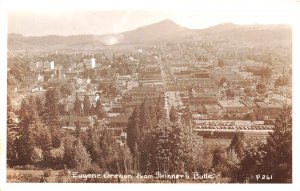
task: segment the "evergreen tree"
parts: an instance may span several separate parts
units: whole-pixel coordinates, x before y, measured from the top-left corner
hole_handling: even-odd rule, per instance
[[[35,97],[36,101],[34,102],[36,102],[38,114],[39,116],[43,116],[44,112],[44,104],[42,98],[38,96]]]
[[[188,105],[187,107],[183,112],[183,113],[181,117],[181,123],[186,126],[190,126],[191,124],[192,114]]]
[[[36,100],[34,96],[30,96],[29,100],[29,104],[28,106],[30,118],[30,123],[34,125],[35,126],[39,124],[40,122],[39,113],[38,115]]]
[[[94,114],[97,115],[98,119],[100,119],[104,117],[105,117],[105,113],[102,107],[102,105],[100,100],[99,98],[96,102],[96,105],[94,109],[94,111],[95,109]]]
[[[83,143],[87,150],[87,151],[90,155],[93,163],[99,164],[101,160],[102,155],[102,151],[100,143],[101,137],[101,133],[99,128],[88,128],[87,131],[86,137],[87,138],[83,139]]]
[[[76,96],[74,106],[73,111],[74,109],[75,114],[79,116],[80,114],[81,116],[81,103],[79,98],[77,94]]]
[[[15,145],[15,140],[16,140],[19,129],[19,128],[17,124],[13,119],[13,117],[16,115],[11,111],[7,113],[7,164],[10,166],[14,165],[17,161],[16,155],[17,156]]]
[[[236,181],[236,182],[240,182],[242,183],[246,181],[246,179],[251,178],[251,177],[256,180],[249,180],[250,182],[255,181],[253,182],[257,182],[255,175],[262,173],[263,173],[263,161],[265,154],[266,156],[265,148],[264,150],[265,144],[262,142],[256,142],[258,143],[253,143],[248,146],[244,151],[244,156],[242,160],[241,159],[240,167],[239,171],[232,177],[230,177]]]
[[[52,142],[52,146],[53,148],[57,148],[61,147],[61,139],[59,129],[58,127],[52,127],[50,130],[51,138]]]
[[[138,106],[136,106],[132,114],[129,119],[127,129],[127,144],[130,150],[133,154],[135,157],[137,153],[133,152],[135,151],[134,148],[138,140],[140,127],[140,107]]]
[[[88,116],[91,114],[91,106],[88,95],[85,95],[84,97],[83,110],[85,115]]]
[[[81,130],[80,125],[78,120],[76,123],[75,134],[75,135],[78,139],[80,136]]]
[[[7,95],[7,113],[14,111],[13,110],[11,103],[11,100],[9,95]]]
[[[48,128],[44,127],[41,127],[39,132],[38,133],[36,140],[37,145],[44,151],[42,152],[47,152],[51,150],[52,148],[52,140],[51,135]]]
[[[75,152],[73,157],[71,161],[71,166],[72,166],[78,169],[84,169],[91,165],[91,159],[89,154],[86,150],[86,149],[83,145],[79,140],[77,140],[74,145],[74,148]]]
[[[263,164],[264,166],[264,171],[269,174],[273,174],[273,178],[270,182],[277,183],[292,183],[292,133],[290,129],[291,125],[291,118],[289,112],[285,112],[280,119],[276,121],[274,132],[270,133],[270,136],[268,137],[267,142],[265,149],[266,155],[265,155]]]
[[[185,128],[179,123],[171,123],[166,119],[162,119],[159,123],[155,130],[152,131],[153,140],[152,144],[152,148],[150,150],[151,166],[151,170],[155,171],[159,171],[171,173],[183,173],[186,167],[187,168],[193,169],[193,167],[188,167],[188,163],[194,161],[198,157],[195,153],[200,154],[195,149],[194,145],[199,145],[197,142],[197,138],[190,128]]]
[[[153,122],[154,122],[151,117],[150,107],[149,102],[150,101],[146,100],[141,104],[140,109],[140,126],[141,130],[140,131],[143,135],[144,133],[144,131],[148,131],[152,129],[153,127]]]
[[[231,149],[232,149],[238,154],[239,158],[243,158],[242,157],[244,150],[244,142],[243,144],[244,134],[241,132],[236,132],[234,136],[229,147]]]
[[[172,104],[171,109],[169,115],[170,121],[174,123],[178,121],[178,115],[173,105]]]
[[[44,121],[46,126],[51,127],[56,125],[57,123],[58,125],[58,119],[59,113],[58,104],[60,97],[60,93],[58,89],[56,88],[50,88],[50,89],[46,91],[45,98],[46,98],[45,105]]]
[[[22,165],[29,164],[31,163],[31,154],[34,148],[35,142],[34,144],[33,134],[30,127],[30,120],[29,116],[21,116],[21,119],[19,124],[19,131],[17,135],[16,144],[16,149],[18,161],[18,163]]]
[[[157,121],[158,121],[163,118],[165,114],[164,109],[164,105],[163,107],[162,102],[164,102],[164,98],[160,93],[158,100],[156,104],[156,115]]]
[[[69,140],[66,142],[65,143],[65,151],[64,160],[66,165],[70,168],[75,168],[79,170],[83,170],[89,166],[90,164],[91,166],[91,159],[89,154],[86,150],[86,149],[83,145],[80,140],[73,141]]]

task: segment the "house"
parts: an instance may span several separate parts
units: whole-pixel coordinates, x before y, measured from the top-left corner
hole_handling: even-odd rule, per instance
[[[190,98],[190,103],[193,104],[216,104],[219,97],[219,92],[217,88],[209,88],[197,87],[193,87],[192,90],[192,96]]]
[[[203,104],[204,110],[205,108],[206,113],[208,116],[208,118],[212,118],[223,117],[225,114],[225,112],[219,105],[215,104]]]
[[[79,76],[79,72],[77,71],[68,71],[64,73],[65,77],[70,79],[74,79],[78,77]]]
[[[119,115],[117,116],[116,116],[112,118],[111,117],[109,121],[110,121],[109,127],[111,128],[122,129],[127,129],[127,126],[129,119],[130,116],[128,115]]]
[[[78,126],[82,128],[85,127],[89,127],[93,125],[93,121],[90,117],[86,116],[64,116],[59,119],[59,124],[63,127],[74,129],[75,129],[78,124],[80,125]]]
[[[123,105],[121,104],[114,104],[111,109],[111,112],[114,113],[122,113],[123,109]]]
[[[165,103],[164,100],[165,100],[164,93],[163,91],[159,91],[156,87],[139,87],[135,88],[132,88],[128,93],[128,97],[131,97],[131,102],[134,102],[135,104],[139,104],[143,102],[146,98],[147,99],[152,103],[156,103],[159,101],[161,101],[161,104],[165,105],[163,104]]]
[[[281,113],[283,106],[279,104],[273,103],[274,104],[268,103],[270,104],[263,102],[256,102],[257,106],[257,108],[254,113],[255,113],[256,117],[258,120],[262,120],[277,119]]]
[[[108,128],[113,131],[113,132],[116,136],[120,136],[123,132],[127,132],[127,127],[129,119],[130,116],[128,115],[119,115],[109,119],[110,122]]]
[[[219,100],[218,103],[225,112],[229,114],[236,114],[247,113],[248,109],[248,108],[237,100]]]
[[[139,82],[136,80],[130,79],[132,80],[127,81],[126,87],[127,85],[127,90],[131,90],[132,88],[137,87],[139,86]]]
[[[241,64],[243,70],[250,71],[258,71],[262,70],[268,66],[265,63],[261,62],[257,62],[253,60],[245,60],[247,61],[243,61]]]

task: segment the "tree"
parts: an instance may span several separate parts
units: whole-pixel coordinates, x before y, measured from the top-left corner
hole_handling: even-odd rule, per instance
[[[220,79],[219,86],[223,87],[221,86],[224,86],[224,83],[227,83],[227,78],[223,77]]]
[[[262,78],[266,80],[267,80],[268,78],[269,80],[272,75],[272,71],[270,67],[268,66],[269,67],[265,67],[262,72]]]
[[[16,136],[19,130],[19,128],[17,124],[14,120],[15,114],[11,111],[9,112],[7,112],[7,164],[10,166],[14,165],[17,161],[16,155],[17,156],[15,145]]]
[[[184,110],[182,114],[181,119],[182,124],[186,126],[190,126],[191,125],[192,115],[192,114],[188,105],[185,110]]]
[[[33,149],[31,154],[31,158],[30,158],[32,163],[35,164],[37,164],[41,162],[42,160],[43,162],[43,152],[40,148],[34,147],[34,149]]]
[[[77,116],[81,115],[81,102],[77,94],[76,96],[74,106],[73,111],[74,109],[74,111]]]
[[[43,116],[45,108],[44,109],[44,104],[42,98],[38,96],[35,97],[36,100],[35,100],[37,108],[37,111],[39,116]]]
[[[164,111],[164,106],[163,108],[162,102],[164,102],[163,98],[164,100],[163,95],[162,97],[160,93],[158,100],[156,104],[156,115],[157,121],[158,121],[166,115]]]
[[[251,89],[248,87],[244,89],[244,93],[248,96],[251,96]]]
[[[223,67],[224,65],[224,60],[219,58],[218,59],[218,65],[219,67]]]
[[[198,145],[197,142],[198,137],[196,137],[192,130],[188,128],[183,127],[180,122],[175,123],[171,123],[166,119],[161,119],[157,127],[152,131],[153,142],[150,151],[151,167],[151,171],[154,172],[158,171],[170,173],[180,173],[184,172],[185,168],[195,160],[198,156],[195,155],[196,151]],[[193,166],[188,168],[193,169]]]
[[[75,133],[75,135],[78,139],[80,136],[81,130],[79,121],[77,121],[76,124]]]
[[[72,95],[72,90],[73,92],[72,86],[69,84],[64,84],[66,85],[62,85],[60,88],[60,92],[62,96],[63,95],[65,97]]]
[[[28,106],[30,118],[30,123],[34,125],[38,125],[36,124],[40,123],[39,115],[38,114],[36,101],[35,97],[31,95],[29,99],[29,104]]]
[[[82,139],[83,143],[91,157],[92,163],[100,164],[101,160],[102,156],[103,158],[103,152],[100,143],[102,136],[103,136],[101,130],[100,132],[100,128],[88,128],[87,131],[86,136]]]
[[[59,165],[63,164],[63,160],[65,152],[64,146],[62,146],[58,148],[52,148],[49,152],[49,160],[52,166]]]
[[[52,148],[52,140],[51,135],[49,131],[49,128],[43,127],[42,127],[38,130],[40,130],[37,135],[35,141],[38,146],[44,151],[42,152],[47,152],[51,150]]]
[[[169,115],[170,121],[175,123],[176,122],[177,122],[179,118],[178,119],[178,115],[173,105],[172,104],[171,109]]]
[[[84,97],[83,110],[85,115],[89,116],[91,113],[91,106],[90,101],[88,95],[85,95]]]
[[[45,120],[44,120],[46,125],[51,127],[56,125],[58,122],[59,111],[58,108],[58,103],[60,99],[60,94],[58,89],[56,88],[51,88],[46,92],[45,97],[46,97],[45,106]]]
[[[256,86],[256,90],[259,94],[263,94],[267,92],[267,88],[265,84],[261,83],[258,83]]]
[[[240,168],[236,174],[233,178],[234,178],[236,182],[240,182],[242,183],[248,181],[253,182],[257,182],[255,175],[263,173],[263,159],[266,153],[264,150],[265,144],[262,142],[257,142],[255,143],[250,143],[244,151],[244,156],[241,161],[240,166]],[[249,179],[251,176],[253,180]]]
[[[200,114],[205,114],[203,115],[207,114],[207,111],[205,107],[201,105],[197,108],[197,112]]]
[[[98,119],[100,119],[106,116],[105,112],[102,107],[102,105],[100,100],[99,98],[96,102],[96,107],[94,109],[94,114],[97,115]]]
[[[227,165],[229,168],[231,180],[233,182],[238,182],[239,176],[238,174],[240,170],[240,166],[241,160],[237,153],[233,149],[229,149],[229,151],[227,153]]]
[[[139,138],[140,122],[140,107],[138,106],[136,106],[132,114],[129,118],[128,124],[127,127],[127,144],[131,152],[134,156],[138,153],[133,152],[135,151],[134,148],[137,142],[138,136]]]
[[[256,119],[256,118],[253,112],[246,114],[245,117],[246,120],[255,121]]]
[[[75,168],[81,170],[82,170],[86,168],[91,165],[91,159],[89,154],[83,144],[78,140],[76,140],[76,141],[67,147],[69,148],[64,150],[66,150],[65,159],[66,162],[67,160],[67,166],[71,168]]]
[[[274,131],[270,133],[269,137],[267,139],[267,143],[259,142],[251,145],[246,148],[244,152],[244,157],[241,162],[241,168],[239,172],[239,177],[238,182],[244,182],[248,178],[250,182],[282,183],[290,183],[292,180],[292,135],[290,129],[292,120],[291,119],[291,115],[289,109],[285,109],[279,119],[276,120],[275,127]],[[272,175],[272,179],[261,179],[257,180],[255,176],[258,174]]]
[[[225,93],[227,97],[233,98],[234,96],[235,98],[235,91],[234,93],[233,89],[229,88],[227,89],[226,89]]]
[[[236,132],[234,136],[229,147],[230,149],[235,151],[239,157],[239,158],[243,158],[242,157],[244,150],[244,142],[243,144],[244,134],[241,132]]]
[[[33,135],[32,131],[30,127],[30,120],[29,116],[20,116],[20,120],[21,119],[19,124],[19,131],[17,135],[17,138],[15,142],[16,144],[16,148],[18,163],[22,165],[29,164],[31,164],[31,155],[35,146],[35,141],[34,143]]]
[[[125,145],[120,148],[121,152],[120,153],[120,160],[119,158],[120,162],[123,175],[124,174],[126,174],[131,173],[132,169],[133,160],[132,157],[131,153],[127,145]]]
[[[144,131],[148,131],[152,129],[156,124],[156,117],[155,112],[152,106],[149,101],[149,100],[146,99],[141,105],[140,108],[140,124],[141,132],[144,133]]]
[[[51,137],[52,141],[52,146],[53,148],[57,148],[61,147],[61,135],[58,127],[52,127],[50,130]]]
[[[287,85],[288,82],[288,78],[279,77],[275,82],[274,86],[275,84],[275,88],[276,87]]]
[[[292,133],[289,129],[291,125],[292,120],[289,112],[285,110],[281,116],[276,122],[274,132],[271,132],[269,138],[268,136],[267,143],[265,149],[266,154],[263,159],[264,172],[269,174],[273,174],[273,178],[270,182],[277,183],[292,183]]]

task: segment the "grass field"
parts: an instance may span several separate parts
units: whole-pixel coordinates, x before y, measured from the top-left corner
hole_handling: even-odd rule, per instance
[[[41,177],[45,176],[44,175],[44,170],[18,170],[10,168],[8,168],[7,171],[7,181],[8,183],[25,182],[40,182]],[[51,170],[51,174],[49,177],[45,177],[45,182],[54,183],[54,182],[58,182],[57,179],[59,176],[63,171],[64,170]],[[66,179],[69,179],[69,176],[63,176],[64,182],[68,180]]]

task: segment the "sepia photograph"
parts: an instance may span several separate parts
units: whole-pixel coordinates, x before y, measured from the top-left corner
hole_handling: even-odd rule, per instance
[[[233,184],[258,184],[293,183],[292,141],[293,129],[292,120],[293,26],[284,7],[280,8],[277,0],[274,6],[259,9],[255,3],[246,8],[242,2],[230,4],[232,12],[222,11],[222,7],[216,8],[208,7],[190,11],[174,10],[62,10],[11,10],[7,12],[7,96],[7,100],[6,159],[6,183],[152,183]]]

